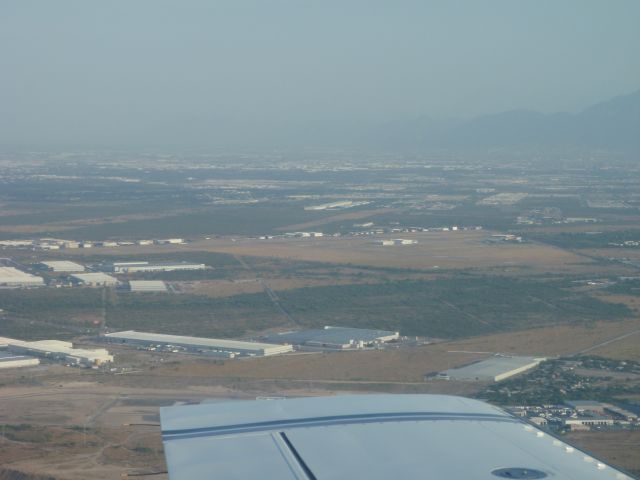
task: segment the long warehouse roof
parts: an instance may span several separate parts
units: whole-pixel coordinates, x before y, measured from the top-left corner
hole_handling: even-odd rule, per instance
[[[338,343],[347,344],[350,340],[357,341],[373,342],[381,338],[397,337],[400,333],[392,331],[365,329],[342,327],[326,327],[322,329],[314,329],[273,334],[266,337],[267,340],[280,343],[285,342],[296,344],[303,344],[310,341],[332,343]]]
[[[239,350],[265,350],[280,349],[284,346],[275,344],[219,339],[164,334],[141,332],[131,330],[111,333],[104,335],[110,338],[119,339],[180,345],[193,345],[194,347],[201,346],[214,349]]]
[[[493,357],[468,365],[459,368],[455,368],[447,370],[443,373],[447,374],[452,378],[484,378],[495,377],[508,372],[530,365],[535,365],[544,359],[539,358],[523,356],[493,356]]]
[[[92,283],[114,283],[118,282],[117,278],[100,272],[93,272],[89,273],[82,273],[72,274],[71,277],[83,282]]]
[[[85,270],[85,267],[82,265],[74,262],[61,260],[61,261],[56,260],[52,261],[44,261],[40,262],[41,264],[54,270],[54,271],[73,272],[81,272]]]
[[[16,268],[12,267],[0,266],[0,284],[5,283],[43,283],[43,278],[22,271]]]

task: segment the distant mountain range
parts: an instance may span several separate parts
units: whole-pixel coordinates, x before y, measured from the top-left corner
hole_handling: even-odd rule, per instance
[[[630,94],[616,97],[592,106],[576,114],[565,113],[545,114],[527,110],[516,110],[481,116],[465,121],[448,120],[443,122],[430,119],[423,119],[386,125],[378,130],[372,135],[372,139],[386,147],[433,148],[510,148],[532,147],[553,148],[597,148],[636,153],[640,153],[640,90]]]

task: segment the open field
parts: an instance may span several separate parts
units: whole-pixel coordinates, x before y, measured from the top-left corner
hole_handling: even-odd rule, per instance
[[[563,439],[593,454],[597,457],[605,460],[623,468],[633,474],[640,475],[640,430],[633,430],[629,431],[609,432],[571,432],[565,435]]]
[[[528,273],[554,271],[572,271],[587,269],[588,260],[568,252],[541,244],[488,244],[483,241],[489,236],[489,232],[429,232],[416,234],[381,235],[366,237],[355,237],[307,239],[277,239],[262,241],[248,239],[199,241],[187,246],[188,249],[197,249],[242,255],[275,257],[298,260],[392,268],[433,269],[500,267],[512,269],[526,269]],[[385,247],[378,244],[381,239],[405,238],[419,241],[416,245]]]
[[[591,255],[604,257],[608,257],[627,258],[635,260],[640,260],[640,248],[631,248],[613,247],[608,248],[592,249],[585,249],[584,252]],[[640,232],[638,236],[640,237]]]
[[[5,469],[51,476],[57,480],[114,479],[125,473],[165,471],[162,446],[158,426],[158,407],[180,400],[196,400],[208,397],[229,397],[224,388],[198,392],[163,390],[159,389],[146,391],[104,386],[94,382],[63,381],[28,387],[3,387],[0,391],[0,401],[3,407],[0,419],[6,437],[0,441],[0,464]],[[126,425],[131,423],[152,425]],[[153,478],[168,478],[164,475]]]
[[[594,272],[597,268],[590,259],[555,247],[536,243],[513,244],[507,243],[485,243],[486,238],[492,233],[486,231],[458,232],[430,232],[409,234],[379,235],[363,237],[279,238],[265,240],[238,237],[197,240],[182,246],[123,247],[116,249],[69,250],[64,253],[71,257],[100,254],[111,256],[139,254],[139,255],[175,252],[197,251],[226,253],[234,255],[261,257],[273,257],[291,260],[354,265],[401,269],[476,269],[496,267],[509,271],[530,274],[551,272],[566,273]],[[389,247],[378,245],[382,239],[403,238],[417,240],[419,244]],[[618,266],[617,270],[626,271],[625,266]]]
[[[215,297],[228,297],[236,295],[255,293],[263,292],[264,288],[259,278],[239,280],[218,280],[187,282],[175,282],[176,287],[182,292]],[[277,291],[293,290],[299,288],[308,288],[328,286],[349,285],[363,283],[375,283],[375,279],[363,279],[359,280],[347,278],[336,278],[316,279],[294,278],[289,279],[283,278],[276,278],[267,280],[268,285],[272,290]]]
[[[511,353],[545,356],[565,356],[575,354],[585,349],[625,334],[636,331],[640,326],[640,318],[635,318],[630,320],[615,322],[597,322],[584,326],[572,326],[564,325],[512,332],[481,336],[449,342],[450,349],[455,350],[483,351]],[[617,342],[610,344],[611,353],[615,353],[619,347]],[[593,351],[593,354],[604,355],[601,351]]]
[[[633,334],[621,339],[615,343],[607,344],[595,349],[591,350],[589,354],[610,358],[624,360],[640,360],[640,326],[639,329]]]

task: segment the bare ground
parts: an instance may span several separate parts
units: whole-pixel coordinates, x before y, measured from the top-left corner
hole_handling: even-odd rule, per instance
[[[615,432],[573,432],[569,433],[565,436],[566,440],[604,460],[613,464],[621,467],[637,475],[640,474],[640,430],[626,430]]]

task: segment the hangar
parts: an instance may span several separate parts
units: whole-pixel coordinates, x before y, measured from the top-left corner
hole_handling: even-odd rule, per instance
[[[88,273],[72,274],[71,277],[74,281],[80,284],[87,286],[114,286],[119,283],[116,278],[106,274],[98,272],[91,272],[93,273]]]
[[[32,366],[36,366],[40,363],[39,359],[33,357],[21,355],[17,355],[5,352],[0,352],[0,369],[13,368]]]
[[[0,266],[0,286],[17,287],[44,286],[44,282],[43,278],[24,272],[14,267]]]
[[[130,280],[128,283],[130,292],[167,292],[166,284],[162,281],[156,280]]]
[[[85,271],[85,267],[82,265],[74,262],[68,261],[43,261],[38,264],[39,268],[45,269],[49,271],[56,272],[65,272],[70,273],[77,272],[81,272]]]

